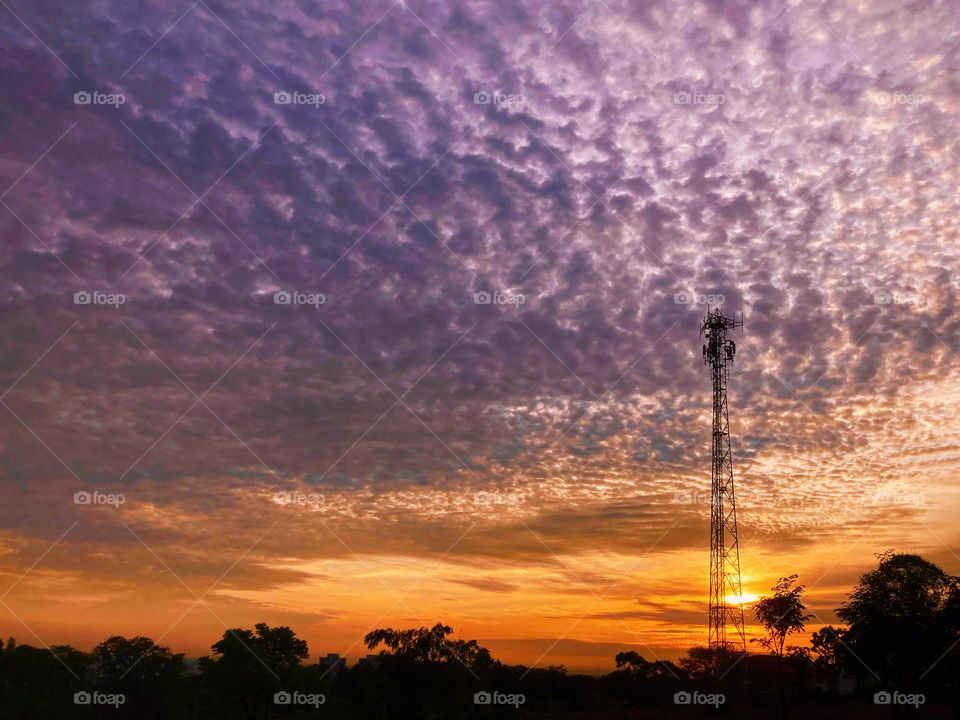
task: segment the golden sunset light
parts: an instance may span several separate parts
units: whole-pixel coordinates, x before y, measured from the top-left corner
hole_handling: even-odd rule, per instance
[[[0,263],[0,720],[135,718],[139,720],[692,718],[715,712],[748,719],[953,717],[960,686],[960,283],[959,143],[960,5],[944,0],[598,0],[450,0],[93,2],[0,1]]]

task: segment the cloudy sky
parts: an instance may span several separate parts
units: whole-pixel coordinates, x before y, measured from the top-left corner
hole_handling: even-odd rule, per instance
[[[946,0],[481,2],[158,2],[5,0],[0,11],[0,490],[0,633],[31,644],[91,646],[111,633],[144,634],[187,654],[203,654],[226,627],[289,623],[318,652],[363,653],[358,640],[370,627],[448,624],[508,661],[607,670],[620,649],[669,658],[706,639],[709,484],[709,376],[700,359],[699,322],[708,300],[745,315],[730,396],[745,597],[763,594],[781,574],[801,573],[818,626],[828,622],[857,577],[887,547],[918,552],[960,574],[956,471],[960,457],[957,202],[960,9]]]

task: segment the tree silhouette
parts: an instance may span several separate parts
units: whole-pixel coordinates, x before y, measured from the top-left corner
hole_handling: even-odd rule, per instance
[[[121,709],[123,715],[141,718],[159,717],[163,705],[168,704],[176,686],[185,669],[184,655],[172,653],[169,648],[157,645],[150,638],[139,636],[129,639],[119,636],[113,636],[97,645],[93,652],[95,683],[101,690],[111,693],[122,693],[125,697],[125,702]]]
[[[921,681],[930,682],[937,678],[952,684],[957,682],[957,660],[948,651],[960,638],[960,578],[946,574],[940,567],[916,555],[887,552],[878,555],[879,566],[863,575],[844,605],[835,613],[850,626],[842,638],[860,667],[859,671],[878,675],[882,682],[892,687],[910,688]]]
[[[608,676],[607,683],[614,693],[628,700],[633,704],[647,704],[665,699],[679,689],[679,684],[685,673],[673,663],[668,661],[649,661],[633,650],[619,653],[615,657],[616,671]]]
[[[615,657],[615,664],[618,670],[624,671],[634,678],[641,680],[650,680],[668,677],[676,679],[680,677],[681,673],[678,667],[669,661],[648,661],[635,651],[619,652]]]
[[[813,654],[817,656],[813,663],[819,670],[834,671],[841,669],[843,661],[843,638],[845,633],[843,629],[827,625],[811,635],[811,649]]]
[[[395,630],[391,628],[377,629],[365,635],[364,642],[368,649],[373,650],[382,644],[396,656],[411,660],[425,662],[459,662],[471,669],[487,668],[494,662],[488,650],[478,644],[476,640],[465,641],[461,640],[452,641],[446,638],[454,631],[448,626],[438,623],[431,628],[422,627],[404,630]]]
[[[64,702],[71,699],[74,693],[86,688],[82,681],[94,659],[91,655],[68,646],[53,646],[50,650],[17,644],[11,637],[5,645],[0,640],[0,717],[12,720],[56,720],[70,716],[69,709],[64,713]]]
[[[450,656],[448,644],[446,636],[452,634],[452,628],[438,623],[432,628],[423,627],[405,630],[395,630],[391,628],[377,629],[367,634],[364,639],[365,644],[370,651],[382,644],[397,656],[419,661],[433,661],[438,662],[447,660]]]
[[[67,646],[36,648],[10,641],[0,644],[0,719],[5,720],[86,720],[97,717],[132,718],[151,720],[253,720],[325,718],[329,720],[455,720],[515,717],[640,719],[673,713],[676,692],[722,693],[738,717],[769,720],[769,659],[724,648],[693,647],[677,664],[648,660],[633,650],[615,655],[616,670],[601,677],[570,674],[562,666],[532,667],[502,664],[475,640],[452,639],[453,629],[440,622],[431,627],[374,629],[363,638],[367,647],[381,654],[350,665],[306,664],[309,646],[290,629],[259,623],[252,629],[229,629],[213,644],[211,656],[197,660],[197,672],[189,672],[183,657],[145,637],[110,637],[89,653]],[[874,717],[873,688],[858,697],[841,697],[837,687],[821,683],[823,673],[844,673],[870,666],[890,690],[924,693],[930,717],[940,717],[954,707],[960,666],[960,580],[918,556],[884,553],[878,568],[865,573],[838,614],[850,628],[824,627],[813,634],[809,648],[787,645],[808,619],[796,575],[780,578],[770,596],[757,601],[754,610],[768,632],[762,643],[777,659],[777,671],[792,667],[794,688],[810,691],[793,695],[790,702],[814,716],[840,703],[843,717]],[[122,693],[127,701],[118,707],[72,702],[76,692]],[[325,704],[275,702],[279,690],[311,697],[324,696]],[[489,702],[491,696],[527,698],[519,707]],[[780,678],[781,714],[785,714],[784,684]]]
[[[288,627],[271,628],[266,623],[257,623],[254,630],[232,629],[225,631],[221,639],[211,646],[216,659],[200,658],[199,663],[207,681],[207,688],[213,692],[211,702],[220,704],[226,711],[244,717],[269,717],[273,704],[273,695],[286,687],[309,654],[307,642],[297,638],[295,632]]]
[[[353,691],[356,702],[364,708],[368,717],[425,718],[463,717],[455,708],[465,710],[473,707],[473,694],[485,688],[495,688],[505,691],[514,680],[507,674],[501,674],[502,666],[493,659],[489,651],[474,640],[451,640],[452,628],[439,622],[431,628],[423,627],[406,629],[380,628],[369,632],[363,640],[369,650],[382,649],[376,662],[359,664],[354,673],[345,676],[364,688],[362,694],[356,686]],[[528,682],[536,680],[532,672]]]
[[[743,653],[724,647],[711,648],[699,646],[688,650],[687,655],[679,660],[679,668],[692,679],[707,682],[716,683],[723,679],[731,669],[740,664]]]
[[[754,604],[753,608],[756,618],[767,631],[767,636],[751,641],[756,641],[777,657],[777,683],[781,718],[786,714],[783,681],[783,667],[786,639],[791,634],[803,632],[806,621],[813,617],[805,613],[806,608],[802,600],[802,595],[806,586],[795,584],[799,576],[794,574],[780,578],[772,589],[774,594],[769,597],[763,597]],[[794,658],[795,663],[809,659],[804,653],[800,658]]]
[[[183,654],[172,654],[169,648],[157,645],[149,638],[140,636],[129,639],[119,636],[112,636],[95,647],[93,652],[97,665],[96,673],[100,681],[106,685],[118,684],[138,685],[180,674],[184,668]]]
[[[805,589],[804,585],[795,585],[798,575],[794,575],[781,577],[772,589],[774,593],[771,597],[763,597],[754,604],[753,608],[756,618],[767,631],[766,637],[754,640],[780,658],[784,657],[785,643],[788,635],[804,631],[805,622],[814,616],[805,614],[806,608],[801,598]]]

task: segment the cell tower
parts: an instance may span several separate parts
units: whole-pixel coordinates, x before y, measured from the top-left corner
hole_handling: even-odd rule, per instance
[[[713,310],[709,309],[699,331],[706,341],[703,347],[703,360],[711,369],[713,392],[712,462],[711,471],[711,522],[709,628],[708,646],[712,649],[723,648],[737,652],[746,652],[744,617],[741,596],[741,580],[735,496],[728,413],[727,390],[729,367],[734,361],[736,347],[734,341],[727,338],[727,334],[743,326],[743,320],[725,316],[719,308]]]

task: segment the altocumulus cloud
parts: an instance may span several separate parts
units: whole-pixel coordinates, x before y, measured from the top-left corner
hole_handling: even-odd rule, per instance
[[[872,486],[883,482],[882,415],[899,396],[898,428],[919,448],[937,447],[926,427],[935,408],[902,393],[906,383],[940,383],[954,374],[960,331],[956,318],[955,248],[957,9],[948,3],[614,2],[601,4],[516,2],[494,14],[482,3],[415,2],[406,3],[87,4],[66,16],[55,3],[10,3],[32,33],[9,17],[0,27],[2,213],[2,390],[11,386],[0,421],[4,482],[17,501],[0,504],[11,538],[10,566],[29,562],[79,510],[63,501],[80,485],[125,492],[125,516],[201,578],[221,573],[213,558],[240,551],[223,534],[257,538],[260,520],[285,519],[284,537],[266,537],[230,581],[242,588],[306,578],[270,558],[344,556],[318,523],[336,526],[356,551],[437,556],[476,518],[477,529],[450,553],[468,563],[509,555],[519,562],[549,562],[550,552],[643,548],[663,537],[663,551],[702,545],[704,509],[672,500],[703,485],[709,421],[696,331],[705,296],[748,316],[734,383],[738,459],[746,470],[743,525],[778,546],[795,547],[809,538],[803,491],[783,487],[784,475],[809,481],[843,507],[862,490],[843,483],[850,473]],[[136,541],[111,515],[99,514],[64,542],[93,549]],[[123,293],[120,307],[74,304],[75,292]],[[323,495],[323,503],[277,505],[272,493],[292,490]],[[75,92],[124,95],[123,104],[77,103]],[[460,580],[482,591],[509,593],[512,581]],[[275,302],[277,291],[324,297],[322,303]],[[903,503],[883,512],[906,522],[917,504]],[[828,520],[843,527],[860,521],[841,511]],[[75,569],[78,559],[53,555],[52,565]]]

